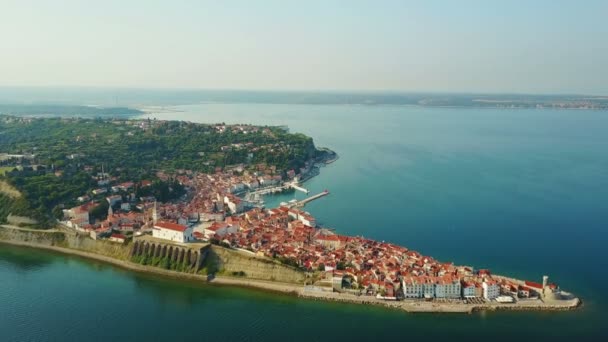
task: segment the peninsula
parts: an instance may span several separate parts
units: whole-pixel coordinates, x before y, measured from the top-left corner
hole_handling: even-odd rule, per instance
[[[109,262],[133,270],[196,279],[213,283],[255,287],[316,299],[379,305],[415,312],[470,312],[479,310],[568,310],[580,306],[580,300],[545,277],[536,281],[521,280],[493,274],[490,270],[441,262],[405,247],[360,237],[350,237],[319,226],[314,216],[303,208],[306,203],[330,195],[327,191],[273,208],[264,208],[263,194],[279,191],[307,191],[302,182],[319,173],[319,167],[336,160],[337,156],[332,150],[316,148],[310,137],[291,133],[284,127],[215,124],[207,125],[178,121],[113,119],[47,118],[0,116],[0,218],[5,224],[0,227],[0,242],[48,249]]]

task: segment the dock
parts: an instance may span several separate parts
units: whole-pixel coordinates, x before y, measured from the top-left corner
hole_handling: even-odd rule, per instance
[[[300,201],[298,201],[289,205],[291,207],[301,207],[310,202],[325,196],[329,195],[329,191],[328,190],[324,190],[324,191],[320,193],[309,197]]]
[[[297,182],[289,182],[278,186],[261,188],[254,191],[246,192],[245,199],[249,201],[256,201],[252,199],[257,196],[261,196],[269,194],[273,194],[279,192],[292,188],[299,191],[309,194],[309,190],[299,186]]]
[[[308,194],[309,192],[310,191],[306,189],[295,184],[296,183],[291,183],[290,186],[292,188],[305,193]]]

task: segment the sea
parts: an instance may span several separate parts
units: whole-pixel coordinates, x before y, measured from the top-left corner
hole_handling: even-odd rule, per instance
[[[569,312],[484,312],[469,314],[412,314],[378,307],[307,300],[251,289],[217,286],[136,273],[84,259],[32,249],[0,245],[0,341],[154,341],[159,340],[366,341],[386,339],[515,340],[603,340],[608,337],[608,264],[608,112],[584,110],[462,108],[433,108],[416,106],[207,103],[156,108],[141,117],[209,123],[244,123],[288,126],[290,130],[311,136],[317,146],[330,148],[339,154],[337,162],[321,167],[320,175],[302,184],[313,194],[329,189],[330,195],[309,203],[305,209],[317,218],[318,223],[341,234],[360,236],[398,244],[445,262],[490,269],[494,273],[541,282],[543,275],[584,300],[581,309]],[[307,196],[300,192],[266,197],[266,207]]]

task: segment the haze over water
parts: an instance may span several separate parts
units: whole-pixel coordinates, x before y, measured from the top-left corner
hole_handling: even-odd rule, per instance
[[[341,157],[304,186],[314,194],[327,188],[332,194],[305,207],[321,224],[335,229],[339,234],[356,235],[393,242],[446,262],[490,268],[493,272],[538,281],[544,273],[564,288],[581,296],[585,304],[581,311],[558,313],[489,313],[469,315],[417,315],[361,306],[307,301],[249,290],[213,287],[143,276],[72,258],[25,249],[0,247],[0,339],[97,340],[119,337],[126,339],[175,338],[277,339],[314,340],[331,338],[353,340],[411,336],[440,337],[536,337],[603,337],[608,301],[603,298],[607,278],[605,245],[608,241],[608,112],[589,111],[424,108],[412,106],[330,106],[243,104],[207,104],[175,107],[181,111],[143,116],[208,123],[219,122],[288,125],[292,132],[302,132],[314,138],[316,145],[334,149]],[[268,208],[290,199],[293,195],[267,197]]]

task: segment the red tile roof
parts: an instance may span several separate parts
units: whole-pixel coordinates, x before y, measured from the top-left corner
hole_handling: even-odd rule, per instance
[[[168,222],[157,222],[154,227],[160,229],[167,229],[182,232],[184,232],[187,228],[186,226],[174,223]]]
[[[525,281],[525,285],[527,285],[527,286],[539,289],[542,289],[542,285],[538,283],[529,281]]]

